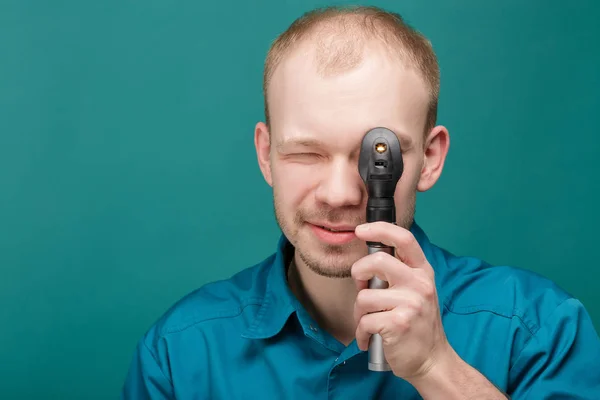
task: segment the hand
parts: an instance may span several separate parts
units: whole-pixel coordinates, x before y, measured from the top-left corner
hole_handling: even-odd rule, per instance
[[[379,242],[395,248],[395,257],[383,252],[371,254],[357,261],[352,268],[352,276],[359,290],[355,304],[354,317],[357,324],[356,335],[358,347],[365,352],[368,348],[369,339],[372,334],[379,333],[382,337],[385,356],[395,375],[408,381],[422,379],[436,364],[446,362],[451,350],[443,329],[434,277],[434,271],[411,232],[394,224],[382,222],[374,222],[358,226],[355,232],[358,238],[367,241]],[[368,289],[368,280],[375,276],[389,283],[388,289]]]

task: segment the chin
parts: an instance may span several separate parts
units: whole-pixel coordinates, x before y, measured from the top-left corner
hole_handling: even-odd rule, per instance
[[[319,275],[332,278],[351,278],[351,269],[354,263],[368,254],[366,245],[357,239],[342,245],[332,245],[320,242],[317,238],[306,235],[298,241],[296,248],[298,255],[305,265],[313,272]]]

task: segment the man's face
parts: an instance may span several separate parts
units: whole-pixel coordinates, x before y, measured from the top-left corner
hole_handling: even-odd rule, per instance
[[[399,136],[403,152],[404,171],[395,191],[395,201],[398,225],[409,228],[413,221],[416,193],[424,160],[424,129],[429,98],[425,84],[415,71],[403,68],[398,61],[390,59],[383,51],[372,46],[365,50],[362,63],[351,70],[324,77],[319,75],[312,57],[310,44],[308,43],[288,56],[275,72],[269,88],[269,101],[271,120],[270,142],[265,125],[257,125],[256,145],[265,177],[273,189],[276,218],[283,232],[295,247],[297,256],[314,271],[324,276],[349,277],[352,264],[367,253],[366,244],[351,233],[357,225],[366,222],[367,192],[358,170],[358,160],[361,142],[366,132],[375,127],[387,127]],[[332,232],[322,226],[345,232]]]

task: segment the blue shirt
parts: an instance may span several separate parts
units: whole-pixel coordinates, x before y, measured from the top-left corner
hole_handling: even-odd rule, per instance
[[[139,342],[122,391],[122,399],[376,399],[421,399],[420,395],[410,384],[388,372],[372,372],[368,370],[367,352],[361,352],[353,341],[347,348],[319,327],[293,295],[287,285],[286,270],[293,253],[291,243],[282,235],[275,253],[257,265],[245,269],[228,279],[207,284],[184,297],[154,324]],[[476,258],[455,256],[431,243],[416,222],[411,229],[436,273],[436,283],[445,331],[450,343],[463,360],[477,369],[499,388],[516,399],[600,399],[600,340],[583,305],[548,279],[528,271],[512,267],[490,265]]]

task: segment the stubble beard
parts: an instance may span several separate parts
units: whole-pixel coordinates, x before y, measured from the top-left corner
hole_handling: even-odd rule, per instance
[[[273,196],[274,208],[276,220],[281,230],[295,248],[295,253],[306,266],[314,273],[324,277],[342,279],[351,277],[351,266],[360,258],[367,255],[367,247],[365,242],[357,240],[345,245],[329,245],[318,241],[309,231],[305,221],[327,221],[331,223],[343,223],[357,225],[367,222],[363,210],[355,207],[341,209],[323,208],[316,210],[310,210],[298,208],[291,221],[285,218],[277,192],[274,187]],[[414,191],[403,209],[397,209],[397,225],[409,230],[412,225],[416,209],[416,191]]]

